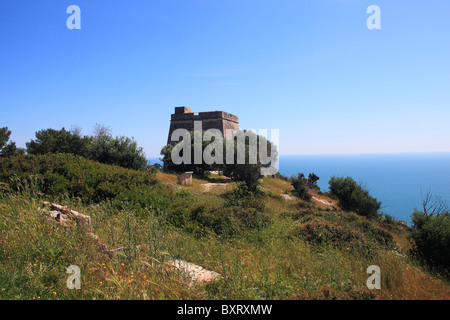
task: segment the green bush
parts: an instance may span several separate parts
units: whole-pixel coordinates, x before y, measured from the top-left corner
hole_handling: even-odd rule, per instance
[[[35,132],[36,139],[26,143],[27,153],[35,155],[39,154],[56,153],[68,153],[76,155],[83,155],[89,140],[87,137],[84,138],[62,128],[61,130],[48,129]]]
[[[21,148],[17,148],[16,143],[12,141],[9,141],[10,135],[11,135],[11,131],[7,127],[3,127],[1,128],[0,129],[0,157],[6,157],[25,154],[25,150]]]
[[[384,247],[389,248],[394,248],[395,244],[393,237],[390,233],[381,228],[376,224],[370,221],[364,220],[354,222],[355,227],[357,228],[365,234],[369,240],[374,241],[378,244]]]
[[[265,227],[269,225],[271,221],[265,214],[261,213],[258,209],[254,208],[249,208],[236,207],[232,208],[234,216],[238,219],[242,226],[248,229],[260,229]]]
[[[292,178],[292,182],[291,183],[294,188],[294,192],[293,193],[301,199],[307,201],[311,201],[311,196],[308,192],[307,187],[306,189],[305,183],[303,179],[296,178]]]
[[[168,208],[166,217],[167,221],[179,228],[198,236],[204,236],[212,233],[224,237],[230,237],[243,234],[248,230],[259,229],[263,228],[270,224],[271,220],[262,212],[265,208],[262,200],[247,190],[246,185],[243,183],[225,196],[226,200],[225,206],[219,207],[196,201],[196,197],[187,192],[179,191]]]
[[[223,156],[220,163],[206,164],[205,159],[200,163],[195,163],[194,159],[195,142],[196,137],[201,140],[204,133],[190,131],[190,150],[184,148],[184,144],[178,144],[174,146],[169,144],[162,148],[161,153],[163,157],[164,167],[169,170],[176,172],[192,171],[196,174],[202,176],[206,170],[218,170],[222,171],[224,175],[232,178],[233,180],[245,183],[250,191],[254,192],[257,190],[262,168],[268,168],[272,163],[263,163],[260,150],[252,150],[250,147],[254,145],[250,142],[256,143],[258,147],[266,146],[269,162],[279,157],[275,146],[263,136],[250,131],[243,130],[236,133],[233,139],[232,154],[232,162],[225,159],[227,155],[227,139],[208,141],[202,140],[202,154],[204,154],[206,148],[211,148],[213,156],[219,151]],[[183,159],[181,164],[174,164],[172,157],[173,150]],[[190,152],[190,155],[183,155],[183,152]]]
[[[340,205],[343,210],[353,211],[358,214],[363,216],[372,217],[376,216],[381,206],[381,202],[377,201],[377,199],[370,196],[369,192],[366,189],[349,177],[344,178],[342,177],[331,177],[329,184],[330,194],[338,199]]]
[[[360,231],[346,226],[338,225],[326,220],[317,218],[315,219],[311,219],[297,226],[293,231],[295,236],[304,238],[304,239],[313,244],[320,245],[326,244],[341,248],[343,247],[362,248],[368,248],[369,244],[366,235]]]
[[[107,164],[114,164],[127,168],[137,170],[143,170],[147,168],[147,161],[142,148],[138,146],[136,141],[132,138],[122,136],[114,138],[111,136],[109,128],[102,127],[97,125],[97,132],[96,136],[85,136],[81,137],[79,134],[68,131],[63,128],[61,130],[47,129],[36,132],[36,140],[32,140],[26,144],[28,154],[36,155],[52,153],[64,153],[82,156],[88,159]]]
[[[415,244],[415,253],[419,255],[427,261],[437,266],[443,267],[448,269],[450,265],[450,214],[448,211],[440,214],[429,214],[416,210],[415,210],[411,217],[413,225],[412,228],[411,236]]]
[[[194,152],[196,147],[194,142],[197,139],[203,142],[201,144],[201,148],[202,156],[206,147],[207,147],[213,142],[207,141],[203,141],[203,136],[205,131],[200,132],[190,131],[190,154],[185,155],[182,153],[189,151],[182,149],[182,143],[178,146],[170,144],[167,145],[162,148],[160,154],[161,154],[165,169],[171,171],[175,172],[180,173],[188,171],[193,171],[195,175],[204,176],[205,171],[220,169],[222,165],[216,164],[208,164],[203,161],[200,163],[195,163],[195,159]],[[183,163],[175,164],[172,160],[172,153],[174,149],[179,151],[179,156],[183,158]],[[186,164],[184,161],[186,159]]]
[[[395,248],[395,243],[392,235],[379,226],[377,222],[358,215],[352,212],[331,212],[319,207],[310,206],[298,206],[296,213],[291,213],[285,216],[290,218],[296,221],[296,225],[288,235],[293,236],[301,237],[313,244],[325,244],[337,247],[349,247],[363,249],[374,248],[378,247],[387,249],[391,249]]]
[[[192,211],[190,215],[190,219],[198,224],[200,228],[199,229],[209,228],[216,234],[220,236],[231,237],[239,232],[239,226],[234,218],[232,210],[229,208],[222,208],[219,210],[214,210],[201,206]]]
[[[40,191],[48,198],[54,198],[65,194],[70,197],[79,198],[85,203],[98,203],[107,199],[123,201],[129,201],[138,203],[142,206],[156,206],[164,209],[168,204],[168,198],[163,196],[167,191],[163,186],[157,185],[154,174],[147,171],[136,171],[112,165],[106,165],[77,156],[66,154],[47,154],[43,155],[36,155],[18,156],[6,158],[0,158],[0,182],[7,183],[12,190],[19,190],[23,181],[33,177],[38,180]]]
[[[147,166],[147,161],[142,148],[138,146],[136,141],[132,138],[124,137],[125,136],[113,138],[112,136],[103,136],[101,137],[96,137],[88,139],[85,152],[82,155],[86,158],[106,164],[115,164],[127,168],[137,170],[144,170]]]
[[[314,173],[310,173],[307,179],[307,183],[311,186],[313,186],[317,187],[317,182],[320,178]]]
[[[223,195],[226,201],[227,206],[233,207],[252,208],[256,209],[259,211],[264,211],[265,205],[263,198],[264,194],[262,192],[256,191],[254,192],[249,189],[246,183],[242,182],[237,182],[235,188],[228,192]]]
[[[290,182],[290,177],[285,176],[278,172],[274,175],[273,176],[274,178],[282,180],[288,182]]]

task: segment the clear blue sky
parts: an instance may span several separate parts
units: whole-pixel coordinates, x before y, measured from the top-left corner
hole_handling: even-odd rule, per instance
[[[167,138],[170,116],[175,106],[189,106],[195,111],[223,110],[239,116],[241,128],[280,129],[280,154],[412,152],[450,151],[450,1],[446,0],[198,0],[167,0],[41,1],[0,0],[0,127],[8,126],[12,132],[11,139],[23,148],[39,129],[80,126],[85,134],[91,134],[95,123],[111,126],[113,135],[134,136],[149,157],[157,156]],[[73,3],[81,8],[81,30],[68,30],[66,8]],[[373,3],[381,8],[381,30],[368,30],[366,8]]]

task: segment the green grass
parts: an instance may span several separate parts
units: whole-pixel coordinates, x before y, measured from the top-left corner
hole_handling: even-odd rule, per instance
[[[22,171],[24,175],[20,181],[4,179],[0,189],[0,299],[264,299],[450,299],[450,284],[441,274],[431,272],[413,259],[399,242],[406,240],[409,230],[400,226],[386,225],[378,221],[333,209],[317,203],[306,203],[297,199],[287,200],[279,195],[291,192],[292,187],[284,181],[272,178],[263,178],[261,195],[253,199],[240,202],[241,208],[230,204],[231,193],[226,188],[205,193],[200,187],[205,181],[194,179],[194,185],[178,189],[165,186],[177,179],[174,175],[158,172],[155,178],[142,183],[126,201],[121,194],[105,199],[86,199],[65,193],[51,195],[42,191],[42,186]],[[42,216],[38,209],[44,201],[55,202],[92,217],[92,230],[110,249],[122,247],[128,248],[113,258],[102,253],[82,227],[64,227]],[[171,259],[182,259],[222,274],[225,278],[207,285],[189,285],[183,275],[169,264]],[[366,290],[366,270],[369,265],[379,265],[382,273],[382,289],[373,291]],[[82,290],[70,290],[66,288],[67,268],[70,264],[81,267]],[[112,166],[98,167],[106,178],[116,170],[127,177],[141,174]],[[52,163],[53,173],[60,163],[49,155],[45,163]],[[262,216],[267,223],[255,224]],[[113,179],[107,182],[115,189]],[[87,162],[84,166],[98,165]],[[82,170],[76,173],[83,176]]]

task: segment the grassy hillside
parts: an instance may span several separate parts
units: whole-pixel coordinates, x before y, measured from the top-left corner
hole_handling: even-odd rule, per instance
[[[365,218],[350,212],[342,212],[335,200],[316,194],[312,202],[303,202],[291,194],[292,188],[288,182],[274,178],[263,178],[258,195],[252,195],[234,183],[222,184],[214,177],[195,179],[192,186],[177,186],[175,175],[162,172],[136,171],[105,165],[68,155],[47,155],[43,156],[23,156],[0,160],[0,299],[450,299],[449,281],[437,273],[429,271],[409,256],[408,229],[401,224]],[[60,204],[91,217],[93,233],[110,248],[127,248],[111,258],[100,251],[98,246],[81,226],[65,226],[43,216],[39,209],[45,200]],[[190,284],[170,262],[174,259],[181,259],[223,274],[223,279],[207,284]],[[381,268],[382,290],[369,291],[366,287],[368,265],[377,265]],[[66,268],[76,264],[81,268],[82,290],[68,290]]]

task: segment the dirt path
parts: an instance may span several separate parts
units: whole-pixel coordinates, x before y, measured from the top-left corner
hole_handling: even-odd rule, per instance
[[[324,200],[316,197],[312,196],[312,199],[316,201],[326,205],[329,206],[334,206],[334,203],[329,201]]]
[[[220,183],[209,183],[205,184],[202,184],[202,186],[205,190],[205,192],[209,192],[212,188],[212,187],[219,186],[223,186],[226,184]]]
[[[336,204],[333,202],[318,198],[319,197],[312,196],[312,199],[317,202],[318,202],[327,206],[330,206],[332,207]],[[287,200],[293,200],[294,198],[293,196],[286,194],[281,194],[282,197]]]
[[[315,201],[330,207],[334,207],[335,205],[336,204],[331,201],[328,201],[323,199],[317,198],[319,197],[312,196],[312,199]],[[295,198],[287,194],[281,194],[282,197],[287,200],[292,200]]]
[[[227,179],[219,180],[219,182],[211,183],[202,184],[202,185],[205,190],[204,192],[208,192],[214,187],[220,186],[221,187],[226,187],[230,182],[231,184],[232,180],[228,178]]]

